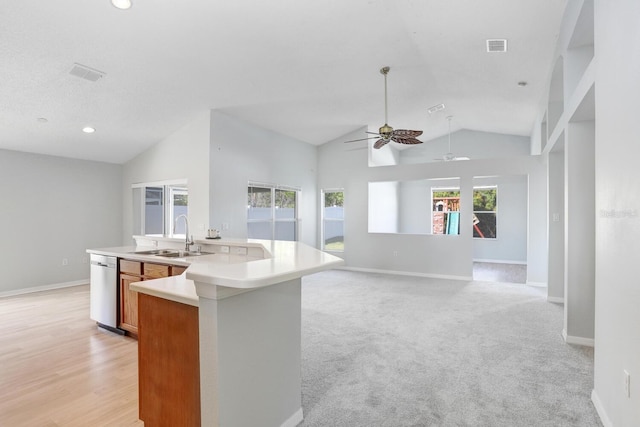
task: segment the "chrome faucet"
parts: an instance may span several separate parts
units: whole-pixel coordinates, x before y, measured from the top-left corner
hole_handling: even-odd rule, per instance
[[[177,223],[180,218],[184,218],[185,224],[185,251],[190,251],[190,246],[194,244],[193,240],[193,236],[189,237],[189,226],[188,217],[184,214],[182,214],[175,218],[174,223],[174,227],[173,231],[175,235]]]

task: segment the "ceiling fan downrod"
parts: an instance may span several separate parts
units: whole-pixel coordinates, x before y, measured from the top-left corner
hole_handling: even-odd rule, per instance
[[[380,73],[384,75],[384,88],[385,110],[385,121],[383,126],[379,128],[379,134],[385,141],[389,141],[392,135],[393,128],[388,125],[388,111],[387,88],[387,75],[390,70],[390,66],[386,66],[380,69]]]

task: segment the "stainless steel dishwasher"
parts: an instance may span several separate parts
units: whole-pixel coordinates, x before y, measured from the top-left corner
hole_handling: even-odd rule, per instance
[[[118,296],[117,257],[94,254],[90,254],[90,318],[96,321],[99,326],[106,329],[121,334],[125,332],[117,328]]]

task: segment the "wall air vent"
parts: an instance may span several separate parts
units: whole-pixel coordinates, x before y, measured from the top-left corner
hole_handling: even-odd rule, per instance
[[[486,39],[487,52],[506,52],[507,50],[507,40],[505,39],[488,39],[487,41]]]
[[[94,82],[104,77],[106,73],[91,68],[77,63],[75,63],[69,73],[69,74]]]

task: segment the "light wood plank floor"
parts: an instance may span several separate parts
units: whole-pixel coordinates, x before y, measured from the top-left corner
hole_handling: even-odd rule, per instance
[[[89,286],[85,285],[63,289],[10,297],[0,298],[0,426],[40,427],[69,426],[144,426],[138,418],[137,364],[137,344],[135,340],[98,329],[89,318]]]

